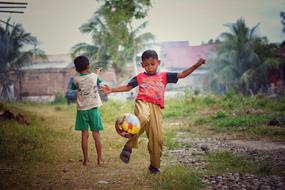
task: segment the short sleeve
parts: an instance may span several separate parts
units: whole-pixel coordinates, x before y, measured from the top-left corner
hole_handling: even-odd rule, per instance
[[[99,86],[100,83],[102,83],[102,81],[98,76],[97,79],[97,85]]]
[[[166,73],[167,77],[167,83],[177,83],[178,79],[177,77],[177,73],[172,73],[168,72]]]
[[[71,85],[71,90],[77,90],[77,86],[73,83]]]
[[[128,86],[132,86],[134,89],[137,85],[138,87],[138,84],[137,77],[133,77],[128,83]]]

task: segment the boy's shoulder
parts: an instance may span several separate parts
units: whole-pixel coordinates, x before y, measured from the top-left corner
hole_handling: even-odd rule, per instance
[[[164,71],[162,72],[158,72],[154,74],[147,74],[146,72],[142,72],[137,74],[136,77],[139,76],[143,75],[146,76],[156,76],[165,75],[170,72],[166,72]]]
[[[97,79],[98,77],[98,75],[94,73],[83,74],[77,73],[74,77],[74,81],[79,81],[77,80],[81,81],[79,80],[84,80],[88,78],[91,78],[89,79],[93,78]]]

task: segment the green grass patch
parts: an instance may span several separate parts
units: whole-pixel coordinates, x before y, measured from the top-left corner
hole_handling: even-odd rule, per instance
[[[253,139],[264,138],[268,138],[274,141],[285,141],[285,132],[284,128],[277,127],[273,126],[261,125],[256,127],[250,128],[249,127],[246,131],[247,135],[251,136]]]
[[[6,160],[13,160],[36,161],[47,161],[51,159],[53,152],[49,142],[57,136],[59,135],[54,131],[41,125],[41,120],[34,116],[28,115],[31,119],[30,125],[23,125],[19,124],[14,120],[0,121],[1,126],[0,129],[0,151],[1,159]]]
[[[268,122],[269,118],[267,115],[244,115],[232,116],[228,116],[223,112],[218,112],[216,115],[208,117],[201,118],[201,117],[196,120],[195,123],[199,125],[207,124],[208,125],[219,128],[232,128],[232,130],[234,130],[240,128],[255,127],[262,124],[266,124]]]
[[[222,173],[229,172],[240,172],[242,173],[251,172],[255,170],[256,170],[256,165],[247,161],[249,159],[246,157],[233,155],[235,154],[228,152],[219,152],[217,153],[212,153],[207,156],[206,159],[209,163],[208,167],[207,168],[209,173],[212,174]]]
[[[188,168],[179,165],[177,166],[172,166],[167,168],[160,174],[156,176],[152,179],[153,181],[153,188],[158,190],[170,190],[168,189],[175,190],[180,190],[185,189],[185,190],[189,189],[194,190],[198,190],[203,188],[202,182],[199,175]]]
[[[57,93],[55,97],[55,100],[51,103],[56,104],[66,104],[67,102],[67,101],[64,94],[62,93]]]
[[[236,155],[230,152],[220,152],[216,153],[212,153],[205,157],[205,158],[209,163],[208,167],[207,168],[207,172],[208,174],[213,175],[224,173],[232,173],[236,172],[245,173],[251,173],[257,175],[263,176],[274,175],[284,176],[284,168],[278,168],[274,167],[271,162],[267,161],[263,161],[258,163],[258,164],[253,160],[248,157],[239,155]]]
[[[124,102],[116,101],[111,101],[105,102],[103,106],[100,107],[102,115],[103,121],[107,123],[111,123],[115,124],[116,119],[120,117],[125,113],[134,113],[134,101],[129,100],[129,101]]]
[[[172,150],[177,148],[180,147],[180,143],[176,140],[176,132],[172,130],[164,130],[163,138],[164,144],[168,149]]]

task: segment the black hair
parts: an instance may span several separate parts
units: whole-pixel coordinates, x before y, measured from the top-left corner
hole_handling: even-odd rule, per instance
[[[148,50],[144,51],[141,57],[142,61],[144,61],[146,59],[151,58],[158,59],[158,56],[155,50]]]
[[[83,56],[79,56],[75,58],[74,61],[75,68],[77,72],[79,72],[87,69],[89,65],[89,61],[87,57]]]

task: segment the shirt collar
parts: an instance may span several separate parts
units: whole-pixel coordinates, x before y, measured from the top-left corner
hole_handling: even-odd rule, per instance
[[[143,73],[148,76],[152,76],[157,74],[157,72],[153,74],[150,74],[146,72]]]
[[[89,73],[80,73],[80,76],[85,76],[91,74]]]

